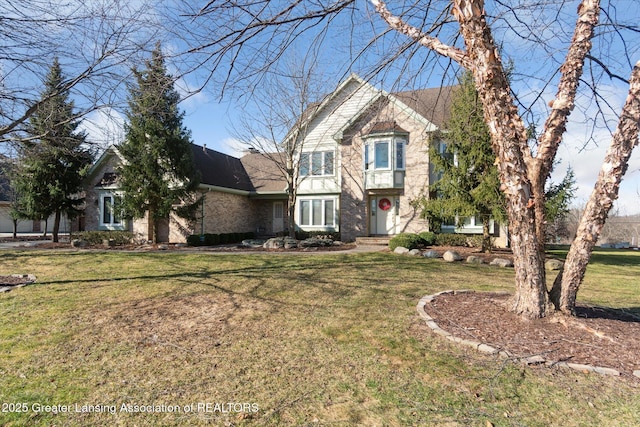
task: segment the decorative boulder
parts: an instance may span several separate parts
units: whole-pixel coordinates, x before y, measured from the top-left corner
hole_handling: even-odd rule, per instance
[[[262,248],[265,243],[265,240],[261,239],[247,239],[242,241],[242,243],[241,243],[243,247],[256,248]]]
[[[399,246],[394,249],[394,253],[404,255],[409,253],[411,251],[405,247]]]
[[[75,248],[84,248],[90,245],[89,244],[87,241],[79,239],[75,239],[71,241],[71,246]]]
[[[457,252],[452,250],[447,250],[443,255],[443,259],[447,262],[453,262],[460,261],[462,260],[462,256]]]
[[[415,256],[421,256],[422,253],[421,252],[419,249],[413,249],[408,252],[408,255]]]
[[[282,238],[270,238],[264,243],[263,247],[266,249],[279,249],[284,248],[284,239]]]
[[[289,237],[285,237],[284,240],[284,248],[286,249],[290,249],[297,248],[298,246],[298,241]]]
[[[433,250],[427,250],[421,255],[426,258],[440,258],[440,254],[437,251]]]
[[[556,271],[561,269],[564,265],[563,262],[555,259],[550,259],[545,262],[545,268],[548,270]]]
[[[325,247],[332,246],[334,242],[330,239],[310,238],[309,238],[300,242],[299,246],[302,247]]]
[[[490,265],[504,268],[509,267],[513,267],[513,262],[510,260],[501,258],[497,258],[492,261],[491,261]]]
[[[471,255],[472,256],[468,256],[466,260],[467,263],[478,264],[483,264],[484,260],[480,257]]]

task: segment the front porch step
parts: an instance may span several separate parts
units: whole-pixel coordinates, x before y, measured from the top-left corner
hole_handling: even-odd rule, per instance
[[[390,237],[386,236],[376,236],[372,237],[356,237],[356,245],[361,246],[373,246],[371,245],[380,246],[388,246]]]

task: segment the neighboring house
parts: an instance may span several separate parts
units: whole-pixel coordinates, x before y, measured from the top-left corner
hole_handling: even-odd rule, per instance
[[[13,233],[14,229],[13,219],[11,214],[13,198],[13,193],[10,185],[9,172],[11,165],[11,160],[5,156],[0,155],[0,233]],[[47,232],[53,232],[54,215],[51,215],[47,221],[41,220],[18,220],[16,229],[17,233],[44,233],[45,224],[47,228]],[[69,222],[64,215],[60,223],[60,233],[68,233],[71,227]]]
[[[299,157],[300,178],[294,219],[299,230],[339,232],[343,241],[352,241],[361,236],[387,236],[405,232],[420,232],[428,229],[428,223],[421,218],[414,202],[429,191],[429,184],[437,179],[429,162],[429,144],[443,144],[435,137],[448,118],[452,86],[390,94],[371,85],[355,75],[351,75],[310,114],[304,116],[306,132]],[[187,234],[245,232],[252,231],[262,235],[273,235],[285,231],[287,192],[286,183],[275,164],[260,153],[251,151],[239,158],[194,145],[192,149],[196,166],[201,174],[201,190],[205,197],[198,220],[192,224],[172,218],[167,225],[165,235],[169,241],[184,241]],[[86,229],[112,229],[147,230],[144,218],[129,225],[113,214],[117,191],[116,165],[121,161],[116,148],[111,148],[93,165],[87,185],[85,224]],[[449,232],[482,233],[470,218],[465,229],[450,228]],[[495,226],[497,245],[504,246],[506,232]]]

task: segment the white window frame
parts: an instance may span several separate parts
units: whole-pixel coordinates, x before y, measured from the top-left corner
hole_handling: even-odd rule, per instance
[[[301,152],[299,162],[299,177],[320,177],[335,176],[335,150],[319,150],[317,151]],[[319,168],[314,168],[313,161],[314,157],[319,158],[320,163]]]
[[[114,214],[114,209],[113,209],[115,201],[118,196],[117,192],[107,191],[102,191],[98,193],[99,223],[99,228],[105,230],[125,230],[125,221],[121,218]],[[109,222],[104,222],[105,216],[105,208],[106,210],[105,199],[110,198],[111,202],[111,206],[109,214]]]
[[[337,219],[338,215],[337,206],[337,198],[333,197],[328,198],[298,198],[298,210],[297,214],[298,224],[301,228],[312,228],[325,229],[330,228],[335,229],[337,226]],[[308,219],[307,223],[304,223],[303,211],[304,205],[308,206]],[[327,223],[327,209],[331,210],[332,221],[331,223]],[[316,206],[321,210],[319,212],[315,212]],[[313,221],[317,216],[313,214],[317,214],[319,221]]]
[[[395,170],[406,170],[406,139],[394,138],[394,145],[395,149],[394,154],[394,162]],[[402,154],[401,159],[400,165],[398,162],[399,158],[398,157],[398,151],[399,147]]]
[[[364,145],[363,156],[363,165],[365,171],[402,171],[406,170],[406,153],[407,139],[403,137],[399,137],[376,138],[372,138],[366,141]],[[387,167],[377,167],[378,160],[376,146],[381,143],[386,143],[388,148],[387,153]],[[398,164],[398,148],[401,147],[402,156],[400,164]]]
[[[455,224],[442,224],[441,229],[446,233],[473,234],[483,234],[482,225],[482,221],[474,215],[470,217],[464,217],[462,226],[457,228]],[[490,218],[489,231],[493,235],[495,228],[495,221]],[[456,217],[455,223],[459,223],[459,217]]]

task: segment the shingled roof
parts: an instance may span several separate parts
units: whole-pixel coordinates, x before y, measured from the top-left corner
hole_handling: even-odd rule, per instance
[[[287,185],[283,175],[277,164],[283,164],[282,159],[283,153],[271,153],[265,154],[250,152],[243,156],[240,160],[246,171],[253,185],[255,193],[281,193],[285,191]]]
[[[449,119],[452,99],[452,95],[458,86],[446,86],[442,87],[416,90],[392,93],[393,96],[431,122],[441,129],[445,127],[446,123]]]
[[[195,166],[200,172],[201,176],[200,178],[201,184],[218,187],[251,192],[255,190],[251,180],[240,159],[207,148],[192,144],[192,150]]]

